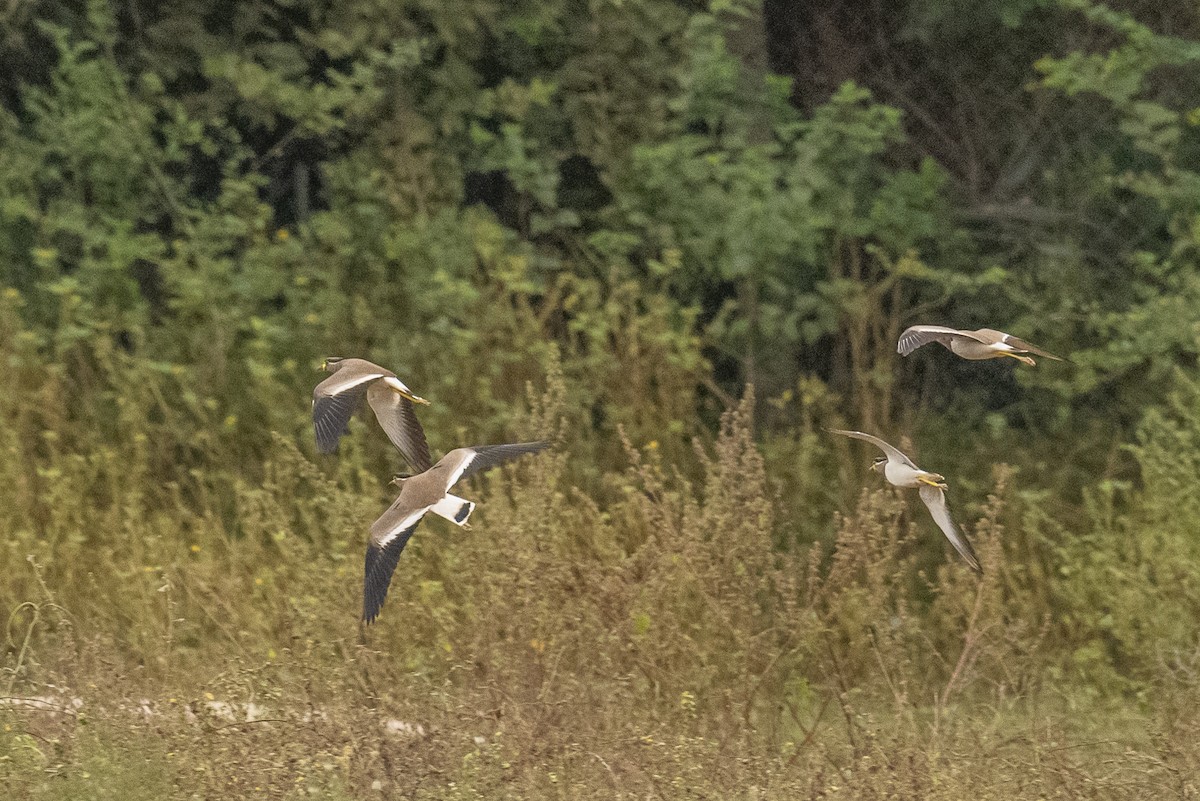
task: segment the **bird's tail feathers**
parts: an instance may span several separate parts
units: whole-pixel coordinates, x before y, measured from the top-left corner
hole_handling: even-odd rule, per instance
[[[461,526],[465,525],[475,507],[474,503],[453,495],[448,494],[428,510],[451,521]]]

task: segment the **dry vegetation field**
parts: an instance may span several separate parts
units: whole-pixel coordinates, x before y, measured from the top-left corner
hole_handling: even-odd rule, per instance
[[[1192,798],[1200,791],[1200,651],[1153,649],[1112,670],[1124,624],[1110,622],[1111,640],[1070,641],[1079,610],[1065,608],[1064,590],[1040,572],[1045,534],[1003,465],[979,517],[967,524],[987,571],[979,581],[944,548],[922,516],[892,489],[864,489],[828,544],[792,549],[751,427],[751,397],[724,418],[718,440],[698,446],[699,472],[687,479],[662,462],[655,447],[627,448],[628,468],[592,496],[566,484],[569,444],[471,487],[481,506],[471,532],[428,522],[405,551],[380,622],[357,627],[364,531],[385,493],[364,476],[338,481],[280,436],[273,439],[259,487],[236,481],[225,495],[152,506],[118,454],[65,457],[41,472],[47,500],[12,494],[43,527],[38,534],[8,525],[4,542],[6,622],[0,778],[9,798],[739,798],[1133,799]],[[522,431],[559,431],[563,385],[554,377],[544,397],[532,397]],[[97,547],[74,533],[94,525],[126,532]]]

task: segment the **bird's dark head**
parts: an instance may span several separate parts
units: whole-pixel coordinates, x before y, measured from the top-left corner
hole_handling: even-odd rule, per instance
[[[887,457],[877,457],[871,465],[870,470],[877,472],[882,474],[888,461]]]
[[[345,357],[335,356],[325,357],[322,363],[321,369],[330,373],[336,372],[341,367]]]

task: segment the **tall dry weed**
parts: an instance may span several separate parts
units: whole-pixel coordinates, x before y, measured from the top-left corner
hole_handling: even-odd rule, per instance
[[[958,496],[954,512],[986,566],[981,580],[959,563],[914,497],[891,489],[862,492],[852,510],[834,520],[835,540],[784,514],[755,440],[752,392],[723,417],[718,434],[683,464],[654,441],[621,440],[627,463],[585,491],[575,486],[572,414],[565,380],[551,359],[546,385],[512,421],[514,439],[553,438],[556,448],[464,484],[457,492],[480,503],[468,532],[436,519],[425,520],[399,563],[383,617],[368,629],[358,627],[365,530],[392,498],[367,447],[351,436],[337,459],[310,458],[291,436],[267,435],[252,468],[238,469],[224,432],[185,446],[164,443],[161,428],[221,412],[185,401],[172,375],[132,372],[145,386],[117,407],[123,440],[83,424],[95,414],[57,401],[63,373],[17,368],[27,394],[0,396],[0,443],[11,457],[0,469],[7,505],[0,505],[0,595],[10,612],[1,678],[9,697],[48,708],[6,707],[0,781],[28,790],[30,769],[112,777],[144,769],[148,787],[186,788],[210,797],[240,797],[251,774],[276,798],[299,791],[361,797],[377,790],[429,798],[528,797],[982,797],[1008,781],[1014,797],[1186,791],[1196,752],[1178,744],[1196,732],[1196,645],[1173,620],[1147,628],[1139,622],[1155,608],[1191,608],[1158,573],[1186,569],[1185,560],[1148,559],[1144,544],[1107,545],[1153,523],[1176,557],[1184,552],[1178,521],[1129,506],[1096,504],[1090,539],[1047,528],[1037,497],[1003,466],[978,514]],[[1104,628],[1100,575],[1115,567],[1122,608],[1141,610]],[[1137,663],[1113,661],[1091,645],[1106,630],[1118,639],[1117,655],[1136,642],[1162,646]],[[1170,436],[1153,440],[1158,500],[1171,498]],[[1081,705],[1123,713],[1120,745],[1081,745],[1113,739]],[[1139,682],[1114,682],[1124,664],[1136,664]],[[9,359],[22,359],[18,335],[5,341]],[[829,453],[813,453],[806,464],[826,464]],[[1134,580],[1151,563],[1151,583]]]

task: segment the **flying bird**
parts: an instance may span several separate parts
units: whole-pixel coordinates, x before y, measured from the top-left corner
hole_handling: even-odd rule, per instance
[[[356,358],[329,357],[322,363],[322,369],[332,374],[316,386],[313,395],[312,413],[318,449],[323,453],[334,453],[342,435],[348,432],[348,420],[365,398],[388,437],[414,469],[421,473],[433,466],[424,432],[415,414],[414,403],[428,405],[428,401],[415,395],[393,372],[368,361]]]
[[[1060,361],[1065,360],[1025,341],[1004,332],[986,328],[973,331],[965,331],[942,326],[924,325],[914,325],[905,330],[898,339],[897,352],[905,357],[915,350],[931,342],[938,342],[960,357],[969,360],[981,360],[1005,357],[1011,357],[1031,366],[1036,364],[1034,359],[1024,354],[1030,353]]]
[[[407,477],[396,476],[391,483],[400,487],[400,494],[388,509],[371,526],[365,561],[363,619],[367,624],[375,621],[383,604],[400,555],[424,515],[430,511],[464,528],[476,504],[448,493],[449,489],[458,481],[524,455],[544,450],[550,443],[546,441],[524,443],[465,447],[450,451],[433,467],[419,474]]]
[[[920,469],[904,453],[877,437],[862,432],[830,429],[830,432],[872,443],[883,451],[885,456],[877,458],[872,465],[872,470],[883,474],[892,485],[905,488],[919,488],[919,494],[935,522],[953,546],[975,572],[982,573],[982,569],[970,544],[958,529],[951,518],[944,493],[947,488],[944,476]]]

